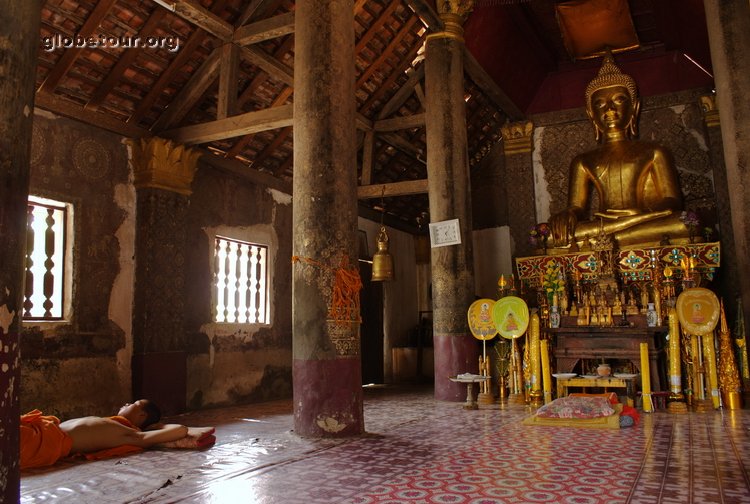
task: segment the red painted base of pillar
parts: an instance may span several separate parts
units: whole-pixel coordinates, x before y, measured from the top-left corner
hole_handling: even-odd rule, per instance
[[[184,412],[186,408],[186,360],[187,354],[183,352],[159,352],[157,353],[137,354],[132,356],[132,378],[133,400],[144,398],[154,401],[159,407],[163,415],[172,415]]]
[[[434,386],[435,398],[439,400],[456,401],[466,401],[466,385],[452,382],[449,377],[464,373],[478,373],[480,349],[478,342],[471,334],[461,335],[455,335],[435,334],[433,338],[434,352],[434,368],[435,382]]]
[[[325,360],[294,360],[293,369],[294,424],[296,433],[301,436],[318,438],[327,437],[346,437],[364,434],[363,402],[361,376],[361,364],[358,356],[354,358],[344,358]]]

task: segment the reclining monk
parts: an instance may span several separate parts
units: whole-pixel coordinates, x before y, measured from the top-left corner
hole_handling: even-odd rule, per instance
[[[596,149],[576,156],[570,165],[569,178],[568,205],[566,209],[550,218],[551,247],[571,247],[584,246],[602,231],[613,236],[619,246],[639,244],[657,244],[666,236],[672,240],[689,237],[689,230],[680,219],[683,202],[677,172],[670,152],[659,144],[635,139],[640,105],[635,81],[616,66],[611,54],[607,52],[598,74],[588,85],[586,91],[586,111],[595,128],[597,140],[600,144]],[[599,208],[591,221],[581,221],[587,208],[592,188],[598,192]]]
[[[172,443],[177,443],[175,447],[200,447],[199,439],[204,440],[203,445],[214,444],[213,428],[196,429],[177,424],[157,424],[161,416],[159,408],[150,401],[143,399],[122,406],[116,416],[110,417],[87,416],[62,422],[56,417],[43,415],[38,409],[21,416],[20,435],[20,469],[48,466],[69,455],[83,454],[90,458],[100,458],[139,451],[157,445],[168,446]],[[192,438],[189,446],[184,442],[188,436]]]

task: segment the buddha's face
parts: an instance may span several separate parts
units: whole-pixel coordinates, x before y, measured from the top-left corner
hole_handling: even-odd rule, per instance
[[[627,88],[624,86],[616,85],[597,90],[591,96],[590,109],[591,117],[599,130],[605,133],[620,131],[625,131],[633,118],[635,111],[635,105],[632,100]]]

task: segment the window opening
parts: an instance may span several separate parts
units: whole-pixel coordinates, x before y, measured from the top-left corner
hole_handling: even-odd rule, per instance
[[[66,226],[68,214],[67,204],[38,197],[29,196],[27,211],[26,255],[25,272],[25,284],[23,310],[23,318],[29,320],[59,320],[63,319],[64,295],[66,238]]]
[[[240,241],[225,237],[217,236],[215,240],[214,257],[214,280],[213,284],[214,318],[215,322],[238,323],[253,323],[268,324],[269,307],[267,277],[268,261],[268,247],[264,245]]]

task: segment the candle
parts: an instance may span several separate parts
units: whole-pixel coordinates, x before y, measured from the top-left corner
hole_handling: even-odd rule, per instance
[[[673,397],[681,397],[682,386],[681,383],[681,360],[679,323],[677,317],[676,309],[673,306],[668,313],[669,339],[668,351],[669,363],[669,377],[671,393]]]
[[[542,340],[540,343],[542,370],[543,381],[544,403],[548,403],[552,401],[551,382],[552,378],[550,368],[549,357],[548,340]]]
[[[649,366],[648,343],[642,342],[640,345],[641,371],[642,390],[643,410],[645,412],[653,412],[653,406],[651,396],[650,371]]]
[[[720,406],[720,399],[718,385],[718,378],[714,338],[713,332],[701,336],[703,347],[703,355],[705,363],[707,376],[708,386],[713,404],[714,409],[718,409]]]

